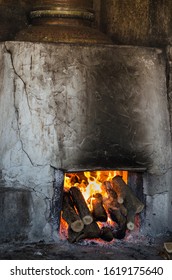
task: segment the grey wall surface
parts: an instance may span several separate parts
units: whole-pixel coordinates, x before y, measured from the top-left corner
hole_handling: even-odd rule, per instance
[[[16,241],[20,240],[24,240],[28,239],[28,234],[30,230],[31,224],[31,203],[31,194],[28,190],[22,189],[8,188],[0,187],[0,218],[1,222],[0,231],[0,241],[10,242],[15,239]]]
[[[2,114],[2,121],[7,122],[12,116],[12,112],[16,117],[15,124],[19,139],[27,160],[34,166],[42,166],[48,164],[58,169],[60,168],[68,170],[72,169],[107,168],[139,166],[148,168],[150,172],[155,174],[168,169],[170,142],[170,132],[165,70],[166,68],[164,55],[161,50],[132,47],[119,47],[115,46],[99,47],[42,44],[20,43],[7,43],[2,45],[2,62],[5,66],[0,77],[7,77],[1,81],[11,94],[10,102],[11,110]],[[1,147],[2,163],[7,165],[7,154],[11,150],[9,140],[5,139],[7,132],[3,130],[1,136],[3,141]],[[8,106],[7,101],[10,97],[4,95],[5,87],[1,94],[2,105]],[[16,136],[16,131],[12,130],[8,132]],[[10,141],[14,142],[14,136]]]
[[[3,171],[3,176],[10,187],[15,183],[32,191],[34,210],[32,217],[32,236],[50,235],[49,218],[53,193],[54,169],[73,170],[109,168],[118,168],[143,167],[147,169],[145,177],[144,192],[150,197],[149,201],[153,201],[154,195],[161,194],[168,195],[171,184],[171,142],[166,83],[166,59],[161,49],[113,46],[85,46],[15,42],[1,43],[0,62],[2,66],[0,74],[0,110],[1,114],[0,123],[0,167]],[[168,204],[163,213],[159,213],[161,219],[167,218],[163,229],[168,225]],[[158,222],[155,229],[159,227]],[[148,224],[151,223],[148,217]]]

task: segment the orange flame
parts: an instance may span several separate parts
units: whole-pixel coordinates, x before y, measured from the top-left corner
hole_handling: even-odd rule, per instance
[[[92,210],[92,200],[94,199],[93,195],[97,193],[100,193],[105,200],[107,198],[107,194],[105,190],[102,186],[103,182],[107,181],[111,181],[116,175],[120,175],[127,184],[128,180],[128,172],[126,171],[87,171],[85,172],[71,173],[67,173],[65,174],[64,183],[64,188],[67,192],[72,186],[78,186],[81,191],[87,203],[90,210]],[[100,228],[105,225],[114,226],[115,223],[112,221],[110,217],[108,217],[108,219],[106,223],[101,222],[97,222]],[[67,223],[63,221],[61,223],[61,229],[62,227],[65,232],[64,228],[68,229],[67,228]]]
[[[79,187],[86,201],[87,201],[89,197],[93,196],[97,192],[102,194],[102,196],[106,197],[106,193],[103,189],[102,186],[103,182],[107,181],[111,181],[116,175],[118,175],[122,176],[124,181],[127,183],[128,179],[128,172],[126,171],[88,171],[81,173],[82,172],[74,173],[67,173],[65,174],[64,185],[65,190],[69,190],[72,186],[76,186]]]

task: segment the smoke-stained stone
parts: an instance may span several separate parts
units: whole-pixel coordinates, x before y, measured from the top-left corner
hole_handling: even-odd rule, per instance
[[[170,131],[166,89],[165,60],[162,50],[131,47],[125,47],[109,46],[105,47],[89,46],[82,47],[78,46],[46,44],[18,43],[8,42],[2,45],[2,63],[4,67],[1,71],[1,79],[2,85],[1,96],[2,112],[10,105],[10,112],[5,111],[2,115],[1,122],[1,162],[7,166],[9,171],[11,162],[14,162],[15,167],[23,165],[34,167],[50,165],[58,169],[75,170],[94,168],[137,167],[145,167],[154,175],[163,173],[169,168]],[[3,129],[3,123],[6,123],[6,130]]]
[[[0,167],[3,171],[3,177],[10,186],[16,183],[31,190],[34,208],[30,233],[31,239],[40,238],[50,231],[51,205],[53,196],[54,168],[63,170],[102,169],[109,169],[138,167],[148,169],[143,191],[149,196],[168,192],[171,185],[171,146],[170,129],[166,83],[166,63],[164,53],[159,49],[113,46],[81,46],[66,44],[50,44],[18,42],[1,43],[0,61],[2,66],[0,74],[0,110],[1,114],[0,123]]]

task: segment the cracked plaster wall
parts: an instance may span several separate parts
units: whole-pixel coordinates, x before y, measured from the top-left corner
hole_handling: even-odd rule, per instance
[[[23,138],[25,139],[25,129],[22,131],[21,127],[26,125],[30,114],[27,97],[24,81],[18,75],[13,64],[12,54],[6,48],[5,44],[1,44],[0,56],[1,66],[0,84],[1,88],[0,99],[1,125],[1,139],[0,152],[1,156],[0,167],[3,171],[3,177],[6,182],[6,186],[12,187],[17,191],[23,189],[28,190],[32,193],[32,198],[30,206],[30,230],[27,234],[28,239],[35,240],[42,238],[50,238],[51,234],[51,229],[48,222],[50,217],[50,210],[52,201],[53,191],[54,170],[45,161],[33,162],[25,148],[25,143],[23,142]],[[29,139],[29,133],[26,135]],[[21,99],[22,104],[19,103]]]
[[[144,191],[147,196],[149,209],[154,209],[158,199],[160,203],[167,200],[169,189],[171,185],[171,144],[167,98],[166,93],[165,59],[161,50],[130,47],[111,46],[105,47],[85,47],[65,45],[24,43],[20,42],[7,42],[1,44],[0,56],[1,64],[0,82],[1,86],[0,97],[0,109],[1,115],[0,128],[1,134],[0,157],[0,168],[8,186],[18,188],[24,187],[32,193],[31,229],[28,236],[31,240],[49,237],[52,233],[49,221],[53,194],[54,168],[72,170],[103,167],[115,168],[120,164],[139,165],[148,169],[147,175],[145,176]],[[168,211],[169,205],[166,201],[166,205],[157,218],[147,215],[147,226],[154,220],[155,227],[149,231],[159,232],[159,218],[164,220],[162,227],[166,229],[169,221]]]
[[[6,121],[13,118],[12,125],[7,124],[9,131],[3,131],[2,136],[4,145],[7,134],[12,136],[12,140],[8,145],[18,145],[17,148],[20,152],[13,156],[16,149],[2,149],[2,155],[8,159],[1,162],[25,161],[20,166],[30,166],[34,169],[38,167],[43,168],[50,166],[57,168],[78,170],[93,167],[110,167],[138,166],[147,168],[152,175],[165,175],[171,167],[170,160],[170,152],[171,143],[166,89],[165,64],[165,59],[161,50],[130,47],[79,47],[75,46],[46,44],[16,43],[7,42],[2,45],[3,60],[4,66],[1,75],[9,78],[2,80],[2,93],[9,92],[7,97],[2,94],[4,111],[8,106],[14,108],[9,112],[4,112],[2,118]],[[162,188],[157,188],[154,192],[162,192]],[[10,131],[11,126],[14,132]],[[11,150],[10,154],[6,150]],[[18,159],[21,153],[22,157]]]

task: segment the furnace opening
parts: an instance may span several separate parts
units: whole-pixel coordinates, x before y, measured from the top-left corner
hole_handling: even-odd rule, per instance
[[[106,171],[90,171],[70,173],[65,173],[64,182],[64,187],[62,209],[61,213],[60,232],[61,236],[65,236],[71,244],[72,243],[85,239],[97,239],[109,242],[115,239],[124,239],[131,232],[137,230],[140,226],[140,214],[144,208],[144,204],[136,193],[135,193],[130,185],[132,181],[128,171],[117,171],[110,170]]]

